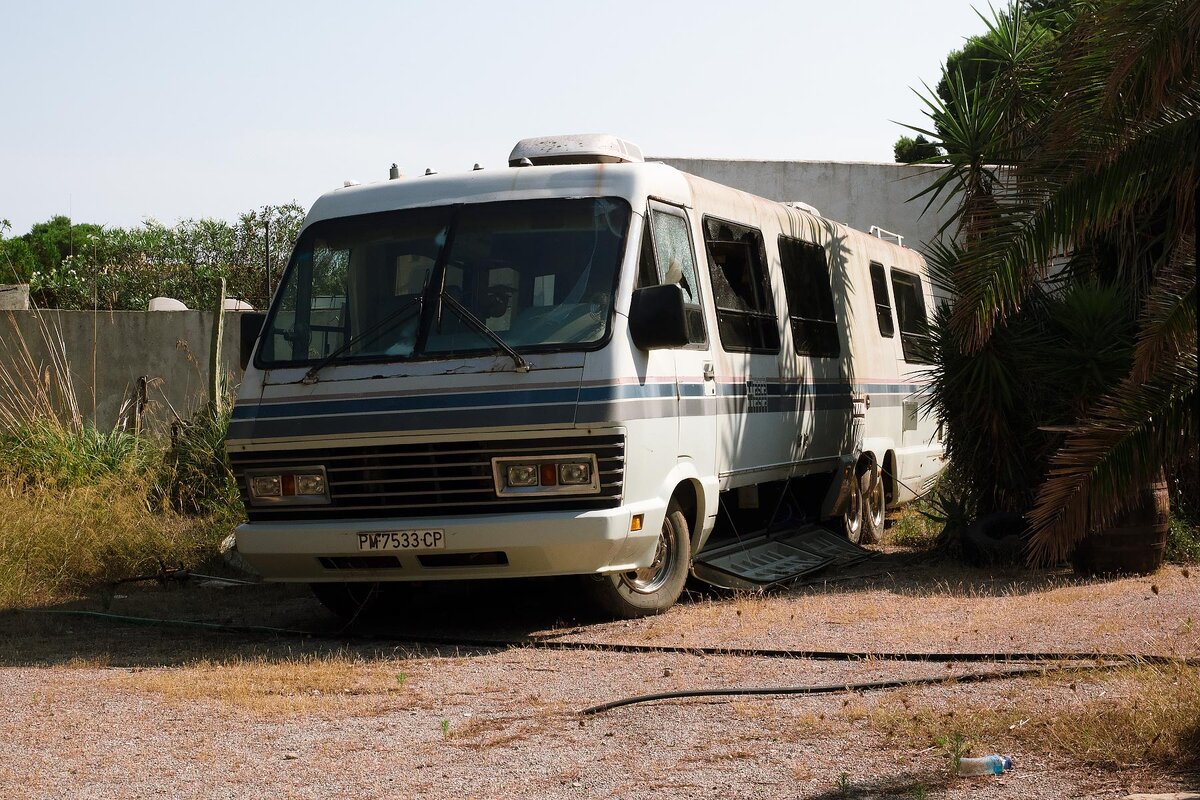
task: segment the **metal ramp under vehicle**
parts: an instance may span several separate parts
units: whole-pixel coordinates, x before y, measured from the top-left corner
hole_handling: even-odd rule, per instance
[[[692,571],[697,578],[719,587],[730,589],[757,590],[805,576],[833,566],[844,567],[872,557],[870,552],[820,526],[809,525],[801,528],[759,535],[701,551],[695,558]]]

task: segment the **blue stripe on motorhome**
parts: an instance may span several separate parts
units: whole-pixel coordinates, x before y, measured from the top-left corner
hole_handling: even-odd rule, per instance
[[[385,432],[407,432],[487,427],[525,427],[550,424],[571,424],[575,421],[576,403],[561,403],[548,405],[500,406],[474,409],[407,411],[362,414],[341,414],[316,417],[296,417],[264,418],[231,421],[228,436],[230,440],[340,435]]]
[[[240,405],[235,407],[229,433],[230,440],[386,432],[407,432],[484,427],[525,427],[533,425],[612,422],[668,416],[675,413],[692,416],[748,413],[748,388],[744,382],[718,384],[716,397],[707,396],[705,383],[682,383],[678,390],[682,400],[676,409],[676,386],[672,383],[615,384],[485,392],[395,396]],[[818,411],[843,410],[851,406],[850,384],[839,383],[823,384],[765,382],[767,412],[793,413],[803,408]],[[873,394],[872,405],[893,406],[919,388],[912,384],[860,384],[855,389]]]
[[[481,408],[501,406],[518,406],[561,402],[574,403],[579,396],[579,390],[575,387],[532,390],[466,393],[446,393],[431,395],[389,396],[326,401],[319,400],[285,403],[235,406],[233,420],[379,413],[391,411],[411,412],[465,408]]]
[[[672,391],[671,397],[615,402],[581,403],[576,414],[575,422],[582,423],[617,422],[638,419],[663,418],[674,416],[677,412],[677,402]]]

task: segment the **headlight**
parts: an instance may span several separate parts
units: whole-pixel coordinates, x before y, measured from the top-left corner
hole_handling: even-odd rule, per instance
[[[274,497],[280,497],[282,493],[281,475],[262,475],[250,478],[250,493],[252,499],[256,499]]]
[[[507,478],[506,483],[507,487],[511,488],[537,486],[539,482],[539,476],[538,467],[531,465],[511,465],[507,467],[506,474]]]
[[[503,497],[521,497],[535,495],[566,494],[595,494],[601,492],[595,455],[589,454],[568,454],[568,455],[526,457],[498,457],[492,459],[496,495]]]
[[[576,462],[574,463],[560,463],[558,466],[558,479],[560,484],[577,486],[578,485],[585,485],[591,483],[591,464],[587,462]]]
[[[330,499],[324,466],[290,468],[286,470],[258,470],[247,473],[246,477],[250,504],[255,505],[313,505],[330,503]]]
[[[325,495],[325,478],[323,474],[297,474],[295,478],[296,495]]]

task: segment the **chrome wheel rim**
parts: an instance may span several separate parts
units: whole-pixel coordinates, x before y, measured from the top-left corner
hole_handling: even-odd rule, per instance
[[[646,567],[622,573],[621,581],[633,591],[640,594],[651,594],[662,588],[668,581],[671,572],[670,563],[675,533],[668,520],[664,520],[652,562]]]
[[[853,541],[857,542],[861,532],[863,521],[863,506],[861,493],[858,486],[857,481],[853,482],[850,499],[851,506],[849,511],[845,516],[847,533],[849,538]]]
[[[884,511],[884,492],[883,483],[881,478],[877,478],[873,489],[869,494],[867,498],[867,509],[874,527],[881,528],[883,523]]]

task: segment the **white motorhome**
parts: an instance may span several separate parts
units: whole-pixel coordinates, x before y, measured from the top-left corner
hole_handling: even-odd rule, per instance
[[[636,147],[612,136],[591,135],[524,140],[513,150],[509,167],[347,186],[322,196],[312,207],[266,321],[247,317],[242,347],[248,366],[229,428],[227,449],[245,498],[248,521],[236,530],[236,549],[268,580],[310,582],[323,603],[350,614],[372,585],[391,581],[579,575],[599,603],[618,616],[654,613],[673,605],[710,539],[753,531],[767,539],[782,507],[790,518],[838,517],[852,541],[877,538],[886,506],[904,503],[936,477],[943,464],[941,443],[914,396],[923,381],[919,353],[933,296],[919,254],[819,216],[811,207],[769,201],[644,160]]]

